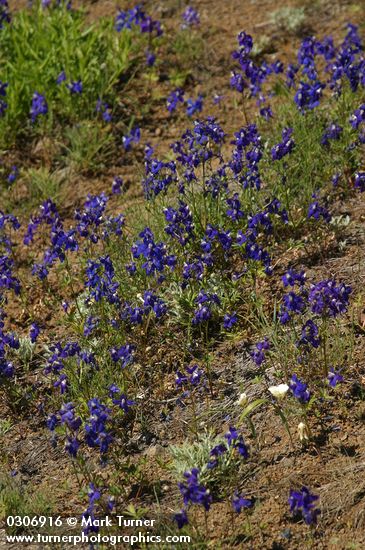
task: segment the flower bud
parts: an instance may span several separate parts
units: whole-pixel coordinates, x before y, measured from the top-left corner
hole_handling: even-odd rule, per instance
[[[246,393],[241,393],[237,402],[237,405],[240,406],[245,406],[247,404],[248,400],[247,394]]]
[[[308,428],[306,424],[302,422],[301,421],[298,425],[298,435],[301,442],[302,442],[305,440],[309,441],[309,433]]]

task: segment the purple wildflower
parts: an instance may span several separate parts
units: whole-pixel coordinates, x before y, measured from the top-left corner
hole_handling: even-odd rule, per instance
[[[294,514],[301,514],[306,524],[310,525],[316,523],[318,514],[320,513],[320,509],[315,509],[315,503],[319,497],[310,493],[309,489],[307,487],[303,486],[300,491],[290,490],[290,493],[288,501],[290,506],[290,511]]]
[[[351,287],[342,283],[337,285],[335,280],[329,279],[313,285],[312,286],[309,292],[308,301],[312,312],[318,315],[326,317],[335,317],[346,312],[348,308],[350,295],[352,291]]]
[[[30,112],[32,122],[34,123],[37,118],[41,115],[46,115],[48,112],[48,106],[45,98],[46,97],[41,94],[35,91],[32,98],[32,102]]]
[[[241,513],[242,509],[249,508],[253,507],[253,501],[244,497],[241,495],[239,495],[237,491],[232,499],[232,505],[234,509],[237,514]]]
[[[231,330],[233,327],[237,322],[237,316],[236,312],[234,312],[230,314],[225,314],[224,317],[223,322],[223,326],[225,330]]]
[[[256,346],[256,350],[253,352],[251,352],[251,356],[256,364],[258,366],[262,366],[261,365],[265,360],[265,351],[269,350],[270,348],[270,343],[267,337],[262,341],[257,343]]]
[[[32,323],[30,331],[30,338],[32,343],[34,343],[36,342],[41,331],[40,328],[36,322]]]
[[[295,398],[299,400],[299,401],[304,404],[309,402],[311,396],[309,391],[307,388],[307,384],[298,379],[298,377],[294,374],[291,379],[289,386]]]
[[[179,529],[188,524],[188,520],[187,513],[185,509],[182,509],[181,512],[175,514],[174,516],[174,520],[176,521],[178,528]]]
[[[200,18],[198,13],[192,6],[188,6],[184,12],[182,16],[183,18],[183,22],[181,26],[184,29],[190,27],[195,26],[200,24]]]
[[[81,94],[83,90],[83,85],[81,80],[77,80],[79,81],[71,81],[67,86],[71,94]]]
[[[335,367],[331,367],[328,376],[328,381],[329,385],[333,388],[337,386],[337,384],[343,382],[344,378],[343,377],[340,373],[340,371],[337,371],[333,368]]]
[[[200,484],[198,479],[199,473],[199,469],[194,468],[189,472],[185,472],[184,477],[186,481],[178,484],[180,492],[183,497],[183,502],[186,507],[189,503],[202,505],[206,511],[209,511],[212,501],[212,497],[208,489],[201,484]]]

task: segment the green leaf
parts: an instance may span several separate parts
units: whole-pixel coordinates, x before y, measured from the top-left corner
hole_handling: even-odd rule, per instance
[[[254,401],[245,407],[243,411],[240,416],[241,421],[242,420],[247,416],[251,414],[252,412],[258,408],[263,404],[269,401],[266,400],[268,399],[262,399],[262,398]]]

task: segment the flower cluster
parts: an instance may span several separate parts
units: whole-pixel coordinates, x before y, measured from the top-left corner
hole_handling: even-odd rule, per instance
[[[110,354],[112,359],[115,363],[118,363],[121,367],[123,369],[128,365],[134,362],[135,347],[129,343],[118,348],[114,347],[110,350]]]
[[[93,483],[90,483],[88,490],[88,506],[86,510],[82,513],[82,517],[83,525],[86,525],[83,529],[83,534],[87,535],[91,533],[97,533],[99,530],[96,520],[95,511],[96,506],[98,502],[101,498],[101,493],[99,489],[97,489]]]
[[[243,93],[245,89],[249,90],[250,94],[255,97],[260,95],[261,101],[264,101],[265,99],[261,92],[264,83],[271,74],[277,74],[283,71],[283,67],[279,60],[270,65],[264,62],[260,65],[255,64],[250,57],[253,46],[253,38],[243,31],[238,34],[237,40],[238,42],[238,49],[234,51],[232,55],[233,59],[237,61],[240,67],[240,73],[234,70],[231,74],[230,85],[240,93]]]
[[[31,326],[30,333],[30,339],[33,344],[37,342],[38,337],[41,332],[41,330],[39,326],[36,322],[33,322]]]
[[[108,123],[112,121],[112,108],[105,102],[104,102],[99,98],[97,101],[96,105],[96,109],[95,109],[97,113],[100,113],[104,121]]]
[[[289,286],[294,287],[297,283],[299,286],[299,292],[290,291],[284,295],[279,314],[279,319],[282,324],[288,323],[292,318],[293,314],[302,314],[307,310],[323,318],[335,317],[339,315],[347,312],[350,296],[352,291],[351,287],[342,283],[338,283],[334,280],[330,279],[321,281],[311,285],[308,291],[305,286],[306,281],[304,273],[297,274],[291,269],[283,278],[284,286]],[[315,328],[308,325],[305,329],[315,337],[317,336]],[[311,340],[305,340],[305,335],[302,343],[307,343]]]
[[[275,160],[279,160],[292,152],[295,146],[294,140],[292,136],[293,132],[293,128],[287,128],[282,131],[282,142],[274,146],[271,151],[272,159]]]
[[[259,164],[263,155],[262,138],[255,124],[251,124],[234,133],[235,138],[231,143],[235,146],[232,153],[232,157],[228,164],[228,166],[232,172],[234,178],[237,179],[244,189],[249,188],[256,188],[258,191],[261,187],[261,181],[259,169]]]
[[[114,278],[115,274],[113,263],[109,256],[99,257],[99,260],[88,260],[86,271],[85,270],[86,276],[85,286],[90,289],[90,294],[87,299],[88,304],[92,299],[99,303],[104,298],[111,304],[118,304],[119,302],[118,292],[119,284]]]
[[[209,511],[212,501],[212,497],[208,489],[199,483],[199,473],[200,473],[198,468],[194,468],[189,472],[185,472],[184,475],[185,481],[178,484],[179,489],[181,494],[183,498],[184,505],[187,506],[191,503],[192,504],[197,504],[203,506],[206,511]]]
[[[32,122],[34,123],[38,117],[42,115],[46,115],[48,112],[48,105],[44,95],[41,94],[37,92],[34,92],[31,105],[30,114]]]
[[[228,432],[224,436],[227,442],[228,443],[220,443],[215,446],[210,452],[210,459],[207,465],[207,469],[211,470],[215,468],[219,465],[219,458],[225,455],[230,449],[237,450],[238,454],[245,459],[249,457],[248,448],[245,443],[242,436],[238,432],[236,428],[230,427]]]
[[[84,204],[84,208],[82,211],[76,210],[74,216],[76,223],[77,221],[76,229],[80,236],[88,239],[95,244],[99,240],[98,227],[102,225],[104,221],[104,214],[108,198],[103,192],[99,195],[88,195],[87,199]]]
[[[88,446],[93,448],[98,447],[101,454],[105,454],[113,440],[113,436],[109,432],[107,425],[109,423],[111,410],[96,398],[89,400],[88,405],[90,416],[87,423],[85,423],[85,440]]]
[[[235,312],[234,312],[230,314],[229,313],[225,314],[223,320],[223,326],[225,330],[231,330],[238,321],[237,313]]]
[[[67,87],[71,94],[81,94],[83,90],[83,85],[81,80],[76,80],[78,81],[71,81],[68,85],[67,83]]]
[[[343,128],[339,125],[335,123],[332,123],[326,129],[323,134],[321,140],[321,144],[326,146],[330,144],[330,140],[339,140],[341,135],[343,131]]]
[[[310,318],[302,327],[301,331],[301,335],[296,345],[299,347],[304,348],[307,352],[310,348],[310,346],[314,348],[318,348],[321,342],[321,339],[319,335],[319,331],[318,327],[315,322]]]
[[[199,95],[197,99],[195,100],[191,98],[186,101],[187,108],[186,111],[187,116],[191,117],[195,114],[201,112],[203,108],[203,96]]]
[[[0,256],[0,294],[1,298],[3,297],[1,293],[1,289],[6,289],[13,290],[17,296],[19,295],[21,290],[21,285],[19,280],[14,274],[14,260],[7,255],[2,255],[4,256]]]
[[[78,250],[78,244],[75,236],[77,231],[73,229],[65,231],[55,204],[48,198],[41,206],[39,215],[35,217],[31,218],[28,228],[23,240],[24,244],[29,245],[33,242],[36,230],[43,224],[50,225],[50,235],[51,247],[46,250],[44,254],[42,263],[38,264],[34,264],[32,271],[33,274],[38,276],[41,280],[46,278],[49,272],[49,267],[53,265],[58,258],[61,263],[65,261],[66,251],[74,251]]]
[[[213,307],[221,304],[219,297],[214,293],[208,293],[201,289],[195,301],[198,306],[194,312],[194,316],[192,321],[193,325],[198,325],[211,319],[213,314]]]
[[[214,117],[208,117],[204,120],[198,120],[194,121],[194,125],[192,130],[188,130],[182,135],[182,139],[174,143],[171,147],[175,154],[178,161],[185,170],[183,176],[188,183],[196,180],[195,169],[201,164],[205,165],[206,162],[215,157],[221,159],[220,148],[224,142],[225,134],[223,130]],[[179,188],[183,191],[184,187]]]
[[[125,11],[120,10],[117,16],[116,15],[115,26],[118,33],[125,29],[130,29],[134,26],[139,26],[142,33],[148,33],[151,35],[161,36],[162,32],[161,23],[158,21],[153,19],[145,13],[142,6],[138,4],[133,8],[129,10]]]
[[[132,145],[132,144],[136,144],[139,143],[141,135],[141,131],[139,127],[133,127],[128,134],[124,135],[122,139],[123,144],[125,151],[129,151],[131,149]]]
[[[194,26],[199,25],[200,21],[199,13],[191,6],[188,6],[185,10],[182,17],[183,17],[183,22],[181,26],[185,29]]]
[[[57,415],[53,414],[47,418],[47,426],[49,430],[53,432],[58,425],[62,425],[66,428],[67,432],[65,447],[66,451],[73,457],[76,457],[80,445],[80,441],[78,436],[78,432],[82,424],[82,420],[80,416],[75,416],[75,406],[71,401],[62,406]]]
[[[293,395],[300,403],[304,404],[309,402],[311,395],[308,389],[307,388],[307,384],[298,379],[298,377],[294,374],[291,379],[289,386],[290,389]]]
[[[179,104],[180,103],[184,103],[184,90],[180,88],[177,88],[170,93],[167,98],[167,110],[171,113],[176,110]]]
[[[0,380],[5,378],[6,379],[12,378],[15,372],[15,369],[13,363],[7,359],[7,348],[14,349],[19,349],[20,345],[19,341],[17,337],[14,333],[8,333],[4,332],[4,319],[6,315],[4,311],[0,309]]]
[[[109,394],[112,398],[112,400],[113,404],[118,406],[125,414],[127,414],[132,406],[136,404],[137,403],[133,400],[128,399],[126,395],[125,394],[121,392],[120,388],[114,384],[109,387]]]
[[[0,30],[4,27],[4,23],[8,23],[12,20],[10,15],[8,1],[6,0],[1,0],[0,5]]]
[[[148,317],[150,319],[152,313],[156,319],[161,319],[167,312],[167,306],[164,301],[151,291],[145,291],[142,299],[142,305],[134,307],[128,302],[125,303],[121,315],[122,320],[131,325],[138,325],[142,324],[144,319]]]
[[[262,364],[265,360],[265,351],[268,351],[270,348],[270,343],[269,341],[266,337],[265,340],[256,344],[256,350],[251,353],[251,357],[252,357],[257,366],[261,366]]]
[[[247,459],[249,455],[248,448],[244,441],[243,437],[239,434],[237,429],[231,426],[228,431],[225,435],[225,439],[227,440],[228,446],[233,448],[237,450],[238,454],[244,458]]]
[[[88,366],[93,370],[97,370],[98,366],[94,354],[86,350],[82,349],[78,343],[70,341],[63,345],[59,342],[53,344],[50,348],[51,355],[49,357],[44,372],[47,375],[51,373],[59,376],[53,386],[59,389],[62,395],[68,392],[68,378],[64,371],[65,367],[70,362],[76,362],[80,370],[80,365]],[[38,337],[39,331],[39,327],[33,324],[31,331],[31,337],[35,342]]]
[[[363,104],[357,109],[356,109],[350,117],[349,121],[351,125],[354,129],[358,129],[363,122],[365,122],[365,104]]]
[[[331,220],[331,215],[325,206],[322,205],[316,200],[309,205],[307,217],[309,218],[307,219],[312,218],[318,221],[321,217],[328,224]]]
[[[21,225],[17,217],[10,214],[6,214],[0,210],[0,246],[3,247],[6,253],[9,254],[11,253],[13,245],[10,235],[12,230],[17,231]]]
[[[7,177],[7,182],[11,185],[16,181],[19,175],[19,170],[17,166],[16,165],[12,165],[10,168],[10,170]],[[1,111],[1,105],[0,107],[0,113]]]
[[[8,106],[7,102],[3,99],[1,98],[6,97],[7,92],[8,84],[7,82],[2,82],[0,79],[0,117],[4,116],[5,112],[8,107]],[[1,10],[0,12],[0,31],[1,29]]]
[[[324,84],[318,82],[310,83],[301,81],[297,91],[294,97],[294,100],[299,110],[304,113],[306,109],[311,110],[318,107],[320,99],[322,95]]]
[[[188,204],[180,200],[179,203],[179,209],[177,210],[171,207],[165,208],[163,213],[168,224],[165,228],[165,232],[173,238],[178,240],[178,241],[183,247],[191,239],[194,230],[194,226],[192,214]]]
[[[174,161],[163,162],[149,155],[146,158],[145,167],[146,175],[142,182],[143,187],[146,198],[150,199],[158,195],[162,192],[167,190],[171,183],[175,182],[177,180],[176,171],[176,166]]]
[[[335,317],[347,312],[350,295],[352,291],[351,287],[343,283],[337,284],[335,280],[329,279],[320,282],[311,286],[308,297],[308,302],[312,313],[316,314],[323,317]]]
[[[360,192],[365,192],[365,172],[356,172],[354,178],[354,187],[360,190]]]
[[[177,371],[175,377],[175,382],[178,387],[184,386],[197,387],[201,384],[202,380],[204,383],[204,373],[197,364],[185,368],[185,375],[181,371]]]
[[[333,367],[331,367],[328,376],[328,384],[333,388],[335,388],[339,383],[343,382],[344,378],[343,377],[340,373],[340,371],[336,371]]]
[[[290,490],[290,493],[288,501],[289,502],[290,510],[294,515],[299,514],[303,517],[304,520],[307,525],[315,524],[317,522],[317,518],[321,510],[315,508],[315,504],[319,498],[317,495],[311,494],[307,487],[303,486],[300,491]]]
[[[232,504],[233,508],[237,514],[241,513],[242,509],[251,508],[254,504],[252,499],[248,499],[241,495],[240,495],[236,492],[232,500]]]
[[[132,254],[135,259],[144,258],[145,261],[142,263],[142,267],[148,276],[151,276],[164,271],[166,267],[173,269],[176,263],[176,256],[168,254],[166,245],[162,242],[156,243],[154,239],[154,235],[150,228],[146,227],[139,235],[141,239],[132,246]]]
[[[47,199],[39,208],[39,215],[35,217],[32,217],[28,226],[27,231],[24,237],[23,241],[25,245],[30,245],[33,241],[35,233],[39,226],[44,223],[51,226],[56,225],[60,222],[59,217],[56,205],[51,199]]]

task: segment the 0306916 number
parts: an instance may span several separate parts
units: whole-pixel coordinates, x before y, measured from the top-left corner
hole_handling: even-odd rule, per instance
[[[7,526],[12,527],[44,527],[45,525],[58,527],[62,525],[62,520],[60,516],[55,517],[39,516],[8,516],[6,519]]]

